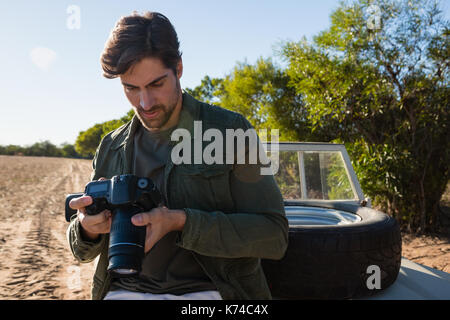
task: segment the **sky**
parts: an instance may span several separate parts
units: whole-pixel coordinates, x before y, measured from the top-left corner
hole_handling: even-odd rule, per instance
[[[187,1],[149,0],[145,1],[95,0],[50,0],[34,1],[16,0],[0,2],[0,145],[16,144],[25,146],[38,142],[48,140],[57,145],[64,143],[74,143],[80,131],[87,129],[95,124],[122,117],[131,107],[123,92],[119,79],[107,79],[103,77],[99,59],[107,38],[118,19],[133,12],[155,11],[163,13],[170,19],[178,34],[184,69],[180,84],[184,88],[195,88],[204,76],[223,77],[231,71],[237,62],[253,63],[260,57],[275,57],[275,51],[283,41],[299,41],[304,35],[307,39],[330,26],[329,14],[340,4],[337,0],[271,0],[231,0],[225,1],[197,0]]]

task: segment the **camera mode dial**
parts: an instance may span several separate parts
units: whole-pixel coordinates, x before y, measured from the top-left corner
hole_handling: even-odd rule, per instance
[[[139,188],[144,189],[148,186],[148,182],[147,179],[143,178],[142,178],[138,180],[137,184]]]

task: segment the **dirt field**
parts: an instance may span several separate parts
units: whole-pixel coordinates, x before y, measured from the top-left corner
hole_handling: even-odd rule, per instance
[[[91,168],[91,161],[52,158],[15,157],[0,156],[0,233],[0,299],[89,299],[94,263],[86,264],[79,264],[73,257],[68,246],[65,233],[68,224],[64,217],[64,204],[65,194],[84,190],[84,185],[88,181]]]
[[[0,299],[89,299],[95,261],[88,264],[79,264],[73,257],[68,246],[65,233],[68,224],[64,218],[64,202],[65,194],[84,190],[84,184],[88,181],[91,169],[91,161],[53,158],[16,157],[0,156],[0,238]],[[403,236],[403,256],[414,261],[450,273],[450,244],[448,239],[425,237],[416,238],[409,236]]]

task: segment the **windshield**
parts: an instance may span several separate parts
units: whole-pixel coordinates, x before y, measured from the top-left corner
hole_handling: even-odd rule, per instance
[[[278,171],[274,176],[285,200],[303,200],[307,199],[322,200],[352,200],[358,198],[352,188],[342,155],[340,151],[279,151],[279,167]]]

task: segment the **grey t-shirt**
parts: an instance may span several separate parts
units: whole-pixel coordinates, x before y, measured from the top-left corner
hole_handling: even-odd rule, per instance
[[[170,232],[159,241],[155,245],[145,256],[143,260],[141,273],[136,277],[119,278],[113,280],[111,290],[121,288],[132,291],[156,293],[169,293],[178,295],[196,291],[217,290],[212,282],[195,259],[191,251],[181,248],[175,244],[177,232]],[[138,176],[151,178],[163,195],[165,205],[167,197],[164,193],[164,168],[170,155],[171,149],[168,143],[173,129],[156,133],[150,132],[141,126],[134,136],[134,154],[133,173]]]

